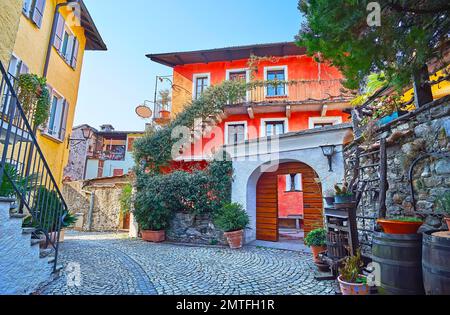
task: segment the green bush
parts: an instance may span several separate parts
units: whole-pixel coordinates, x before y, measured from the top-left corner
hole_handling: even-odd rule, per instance
[[[398,216],[400,217],[394,217],[389,220],[391,220],[395,221],[408,222],[415,222],[420,223],[418,222],[423,222],[420,218],[414,217],[402,217]]]
[[[446,192],[441,196],[437,198],[437,205],[438,209],[448,216],[450,216],[450,192]]]
[[[318,228],[309,232],[304,241],[307,246],[325,246],[326,244],[326,230],[323,228]]]
[[[230,203],[225,205],[220,209],[217,212],[214,217],[214,222],[217,227],[225,232],[231,232],[241,230],[247,228],[249,224],[249,216],[240,204],[236,203]]]
[[[132,185],[128,183],[122,189],[121,196],[120,194],[120,199],[121,211],[123,215],[125,215],[130,212],[132,201]]]
[[[22,177],[16,167],[10,164],[6,163],[4,169],[2,180],[0,187],[0,196],[10,198],[15,197],[17,193],[14,188],[14,184],[21,193],[25,193],[31,190],[35,182],[36,182],[37,176],[33,174],[31,175]]]

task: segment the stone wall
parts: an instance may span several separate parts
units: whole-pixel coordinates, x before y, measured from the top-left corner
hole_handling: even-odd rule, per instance
[[[1,0],[0,3],[0,60],[3,64],[7,69],[11,55],[13,50],[18,28],[22,9],[22,0]]]
[[[81,181],[65,182],[63,186],[63,194],[69,209],[73,213],[83,213],[83,219],[82,230],[86,231],[89,230],[89,213],[91,193],[94,193],[94,205],[92,215],[91,231],[115,231],[122,228],[122,218],[120,208],[120,197],[123,188],[129,181],[124,177],[120,177],[120,181],[111,178],[109,182],[102,182],[93,180],[89,181]]]
[[[446,192],[450,190],[450,157],[427,158],[418,163],[414,169],[413,178],[415,193],[415,210],[413,203],[408,176],[409,169],[414,160],[425,153],[450,154],[450,97],[448,96],[424,106],[409,114],[404,118],[398,119],[380,128],[371,141],[361,142],[356,141],[344,148],[346,180],[351,181],[355,167],[355,154],[357,146],[364,147],[371,146],[377,149],[377,143],[382,138],[387,138],[387,176],[388,188],[386,197],[387,217],[416,215],[424,218],[426,223],[421,229],[444,228],[443,215],[436,205],[436,198]],[[378,217],[378,193],[374,190],[373,192],[366,192],[361,201],[358,211],[359,215],[364,211],[366,215]],[[368,166],[379,162],[379,155],[375,155],[362,157],[360,166]],[[368,167],[363,177],[367,179],[377,179],[379,175],[376,169]],[[364,227],[374,229],[373,224]],[[377,187],[379,182],[375,181]]]
[[[170,228],[167,232],[167,239],[170,241],[186,243],[205,244],[213,245],[218,244],[227,244],[222,232],[215,228],[210,215],[195,215],[187,213],[182,213],[180,212],[175,214],[171,222]]]

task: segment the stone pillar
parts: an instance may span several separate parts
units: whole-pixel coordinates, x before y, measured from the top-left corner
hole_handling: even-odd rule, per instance
[[[137,238],[138,236],[138,231],[139,231],[138,227],[138,223],[137,223],[133,214],[134,213],[130,213],[130,220],[129,237],[132,238]]]

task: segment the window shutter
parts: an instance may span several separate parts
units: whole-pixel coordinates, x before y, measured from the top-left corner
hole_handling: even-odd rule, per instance
[[[295,188],[296,191],[301,191],[303,190],[302,185],[302,175],[300,174],[296,174],[294,178]]]
[[[79,42],[75,36],[74,41],[72,56],[71,65],[75,70],[77,64],[77,60],[79,49]]]
[[[128,152],[132,152],[133,150],[133,146],[135,138],[128,138],[128,146],[127,150]]]
[[[290,192],[292,188],[292,180],[291,175],[287,175],[285,176],[286,178],[286,190],[285,190],[286,192]]]
[[[53,40],[53,44],[55,48],[59,51],[61,48],[63,35],[64,33],[64,20],[61,14],[58,13],[56,19],[57,17],[57,22],[56,26],[55,35]]]
[[[24,14],[28,16],[29,2],[32,0],[24,0],[22,9]]]
[[[67,126],[67,120],[69,104],[68,103],[66,100],[64,100],[63,105],[63,115],[61,121],[60,131],[59,138],[60,140],[64,140],[66,134]]]
[[[43,16],[45,5],[46,0],[35,0],[35,4],[32,15],[32,19],[35,24],[40,28],[42,24]]]

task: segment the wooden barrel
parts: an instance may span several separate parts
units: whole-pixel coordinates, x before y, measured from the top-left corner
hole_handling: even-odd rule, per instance
[[[424,293],[422,273],[422,234],[413,234],[399,235],[380,233],[374,233],[372,252],[372,258],[374,262],[379,264],[381,281],[380,293],[394,295],[419,295]]]
[[[428,295],[450,295],[450,238],[447,238],[431,235],[439,231],[431,231],[423,234],[423,256],[422,260],[423,272],[423,276],[425,292]]]

